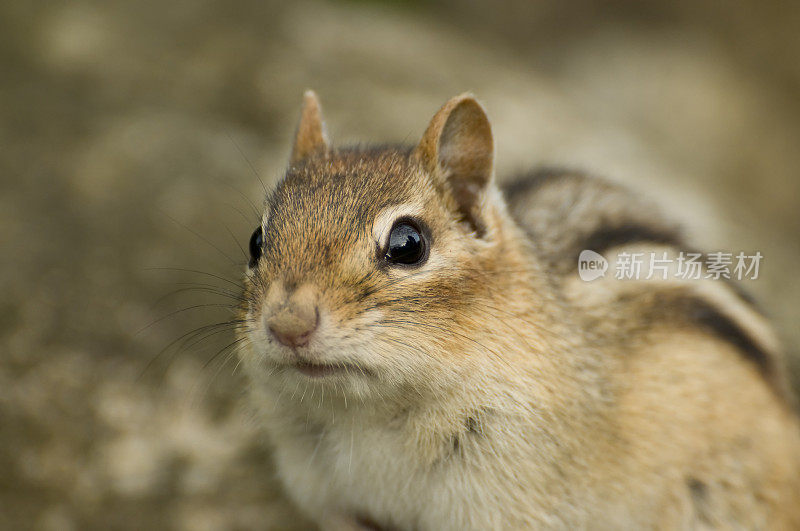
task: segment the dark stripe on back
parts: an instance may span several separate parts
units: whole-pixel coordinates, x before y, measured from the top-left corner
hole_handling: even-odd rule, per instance
[[[584,240],[581,249],[589,249],[599,253],[618,246],[640,242],[670,245],[680,249],[682,240],[677,230],[667,228],[646,226],[635,223],[626,223],[610,227],[606,226],[601,227],[592,233]],[[577,253],[575,259],[577,260]]]
[[[734,346],[745,360],[753,364],[768,384],[785,403],[794,406],[794,402],[777,355],[767,350],[732,318],[710,303],[694,294],[677,294],[668,292],[655,298],[655,306],[650,318],[655,320],[674,318],[676,314],[690,326],[695,326]]]
[[[706,302],[698,299],[692,299],[688,311],[688,318],[695,322],[719,337],[729,342],[739,349],[746,358],[756,365],[760,372],[766,376],[770,376],[776,371],[771,356],[758,345],[737,323],[714,307]]]
[[[509,203],[513,203],[515,199],[522,195],[528,197],[544,185],[565,178],[576,175],[575,173],[567,170],[555,168],[541,167],[531,172],[517,177],[501,186],[504,195]]]
[[[564,247],[553,246],[541,256],[553,265],[555,274],[562,275],[576,270],[580,251],[587,249],[603,254],[616,247],[633,244],[647,244],[668,246],[679,252],[695,253],[700,252],[685,243],[680,227],[662,218],[658,212],[651,212],[652,207],[622,187],[563,168],[543,167],[512,180],[503,187],[507,199],[512,208],[519,202],[525,208],[564,208],[563,217],[548,219],[538,230],[555,231]],[[711,312],[700,312],[698,318],[704,316],[706,327],[719,335],[728,337],[740,350],[747,351],[757,359],[758,346],[752,343],[747,344],[747,334],[737,334],[738,326],[728,327],[723,323],[728,319],[720,314],[720,318],[714,318]],[[597,212],[591,217],[570,218],[569,204],[583,197],[582,191],[595,191],[600,196],[608,194],[614,199],[604,207],[597,205]],[[754,300],[736,281],[721,278],[737,297],[759,314],[764,314]],[[553,202],[552,197],[537,205],[537,196],[544,190],[555,186],[562,191],[565,207]],[[536,234],[530,232],[531,227],[524,227],[535,240]]]
[[[706,254],[686,245],[679,230],[675,228],[663,227],[652,227],[634,223],[627,223],[612,227],[601,227],[587,237],[579,248],[575,249],[573,262],[577,263],[579,253],[584,249],[589,249],[602,254],[606,251],[615,247],[635,243],[649,243],[672,246],[678,252]],[[730,279],[722,277],[719,281],[725,282],[734,294],[759,314],[764,315],[764,313],[750,293],[744,290],[741,285]]]

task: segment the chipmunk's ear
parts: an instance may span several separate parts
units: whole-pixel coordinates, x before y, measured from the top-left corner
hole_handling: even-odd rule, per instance
[[[325,154],[328,150],[328,143],[324,125],[320,103],[316,95],[311,89],[304,93],[304,100],[300,120],[297,127],[294,144],[292,150],[290,161],[294,163],[311,155],[318,154]]]
[[[479,215],[481,194],[489,185],[492,179],[494,151],[493,140],[490,123],[484,109],[471,94],[463,94],[448,101],[434,116],[415,151],[415,155],[429,174],[443,176],[460,212],[479,234],[484,226]]]

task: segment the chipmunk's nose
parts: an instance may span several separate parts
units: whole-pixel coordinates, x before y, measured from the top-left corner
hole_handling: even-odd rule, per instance
[[[299,288],[289,296],[285,304],[267,319],[267,326],[272,335],[281,343],[292,348],[303,346],[307,344],[318,326],[319,316],[316,293],[310,286]]]

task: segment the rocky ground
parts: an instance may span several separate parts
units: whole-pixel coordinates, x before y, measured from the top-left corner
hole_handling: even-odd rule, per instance
[[[798,8],[779,3],[728,2],[723,12],[714,2],[611,3],[602,11],[588,1],[520,3],[428,3],[201,1],[5,2],[0,10],[0,308],[0,529],[282,529],[306,527],[274,483],[269,458],[240,403],[242,379],[225,347],[233,340],[223,326],[194,337],[185,333],[231,317],[225,298],[186,288],[210,286],[237,289],[209,273],[236,281],[245,262],[240,247],[253,229],[263,188],[280,176],[303,89],[313,87],[320,93],[334,140],[412,141],[439,105],[452,95],[471,89],[483,100],[494,122],[501,176],[540,163],[569,165],[620,180],[655,197],[685,221],[696,241],[710,250],[759,250],[765,255],[761,278],[746,285],[774,317],[792,352],[800,343],[796,265],[799,259],[800,139]]]

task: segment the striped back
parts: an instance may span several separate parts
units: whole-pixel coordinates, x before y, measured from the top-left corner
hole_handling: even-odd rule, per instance
[[[582,316],[591,333],[597,333],[599,340],[626,342],[656,326],[677,331],[700,331],[714,336],[734,346],[744,360],[753,364],[768,383],[787,403],[792,404],[781,348],[770,325],[749,296],[734,281],[710,271],[707,263],[700,263],[699,279],[686,279],[678,275],[681,261],[692,254],[701,254],[685,243],[679,226],[665,217],[655,205],[622,187],[603,180],[567,171],[543,169],[509,182],[503,187],[511,215],[528,235],[531,245],[566,298]],[[603,277],[587,282],[580,279],[578,272],[579,255],[585,250],[593,251],[608,259],[608,269]],[[632,257],[641,260],[638,278],[619,278]],[[659,262],[658,274],[647,278],[651,270],[656,271],[654,259]]]

